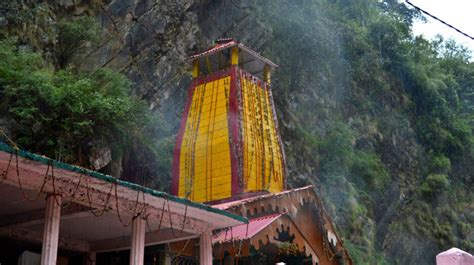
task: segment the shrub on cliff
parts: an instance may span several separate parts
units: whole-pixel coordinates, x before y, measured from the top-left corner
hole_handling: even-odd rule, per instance
[[[68,69],[57,71],[38,54],[16,44],[13,40],[2,40],[0,44],[0,111],[1,117],[7,121],[12,136],[21,147],[71,163],[78,163],[87,167],[88,161],[84,159],[90,149],[92,140],[104,140],[115,153],[119,153],[134,139],[141,139],[150,120],[146,105],[138,99],[130,95],[130,82],[123,75],[108,69],[100,69],[92,73],[75,73]]]

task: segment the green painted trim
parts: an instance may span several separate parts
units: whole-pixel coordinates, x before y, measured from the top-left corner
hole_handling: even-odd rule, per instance
[[[244,223],[248,223],[248,219],[244,217],[233,214],[226,211],[220,210],[204,204],[195,202],[182,198],[171,195],[165,192],[159,191],[136,184],[117,179],[109,175],[106,175],[95,171],[65,163],[23,150],[14,148],[6,143],[0,141],[0,150],[8,153],[15,154],[21,157],[36,161],[46,165],[50,163],[53,167],[62,169],[81,174],[87,175],[106,182],[112,183],[116,183],[124,187],[149,194],[155,197],[164,198],[177,203],[183,204],[210,212],[222,215]]]

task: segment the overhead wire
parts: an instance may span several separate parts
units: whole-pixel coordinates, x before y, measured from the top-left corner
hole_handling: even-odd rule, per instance
[[[447,22],[434,15],[427,11],[419,7],[412,3],[408,0],[405,0],[406,3],[414,8],[419,11],[434,19],[448,27],[463,35],[468,38],[472,40],[474,40],[474,37],[468,34],[454,26]]]

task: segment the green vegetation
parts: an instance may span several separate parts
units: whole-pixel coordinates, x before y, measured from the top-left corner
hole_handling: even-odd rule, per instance
[[[384,256],[380,254],[376,254],[372,256],[367,255],[368,248],[367,250],[366,248],[350,243],[352,242],[346,242],[345,245],[351,254],[351,256],[354,262],[354,264],[369,264],[386,265],[390,264],[385,258]]]
[[[56,71],[38,54],[21,47],[17,47],[16,43],[10,40],[0,41],[0,55],[3,59],[0,63],[0,91],[1,95],[0,111],[10,124],[11,135],[20,146],[25,147],[34,152],[48,155],[60,160],[71,163],[78,163],[87,166],[88,162],[85,158],[90,150],[92,141],[98,139],[102,140],[110,145],[115,155],[131,144],[132,139],[142,138],[143,130],[149,122],[147,109],[141,101],[129,95],[130,83],[125,77],[108,69],[99,69],[92,73],[75,73],[68,69]]]
[[[64,20],[60,21],[58,28],[59,33],[57,39],[57,45],[58,63],[61,67],[65,67],[70,61],[73,55],[77,54],[77,52],[84,48],[84,46],[93,44],[99,40],[99,29],[93,17],[83,16],[74,21]]]
[[[15,1],[0,4],[0,10],[8,10],[5,14],[0,14],[4,27],[0,31],[0,123],[2,130],[22,148],[66,162],[92,168],[109,174],[152,187],[162,189],[167,186],[171,170],[172,152],[174,141],[172,127],[159,116],[148,110],[148,104],[133,93],[131,80],[113,69],[92,67],[80,67],[84,63],[84,53],[88,53],[98,45],[101,37],[101,30],[94,17],[86,16],[68,16],[47,3],[33,3],[25,5]],[[162,180],[157,175],[165,175]]]
[[[449,184],[448,176],[444,174],[431,174],[427,176],[426,180],[422,183],[420,187],[420,191],[424,194],[428,196],[434,196],[438,193],[441,193],[448,188]]]
[[[342,231],[356,264],[433,264],[425,258],[454,245],[461,246],[472,252],[465,224],[470,222],[473,198],[471,193],[474,158],[474,118],[473,108],[474,66],[466,49],[449,40],[439,38],[432,41],[411,35],[412,20],[419,18],[420,14],[396,0],[334,1],[290,2],[284,1],[260,2],[255,11],[263,23],[272,30],[271,40],[267,42],[266,55],[281,65],[276,74],[274,93],[284,130],[291,182],[300,185],[314,182],[324,197],[328,208]]]
[[[367,189],[373,191],[383,191],[388,180],[389,180],[389,176],[384,164],[382,162],[380,158],[374,153],[359,152],[356,153],[352,163],[350,171],[352,175],[355,183],[359,179],[364,181],[367,186]]]

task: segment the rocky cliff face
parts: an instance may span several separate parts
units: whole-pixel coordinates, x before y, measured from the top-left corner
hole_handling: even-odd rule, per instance
[[[394,264],[433,264],[435,253],[451,244],[459,245],[472,251],[474,211],[471,197],[456,206],[461,208],[453,212],[447,209],[454,204],[448,195],[432,203],[418,203],[418,192],[427,172],[429,152],[420,141],[411,109],[415,100],[405,91],[404,80],[387,70],[383,41],[389,34],[377,35],[379,46],[374,48],[359,36],[371,37],[370,33],[358,32],[359,28],[350,28],[349,18],[337,19],[338,10],[328,3],[305,4],[282,1],[250,1],[246,0],[212,1],[185,0],[173,1],[147,0],[59,0],[40,3],[33,1],[18,1],[4,6],[0,18],[11,16],[14,12],[30,14],[30,20],[16,24],[14,31],[47,56],[54,51],[55,26],[60,19],[74,19],[85,15],[94,17],[101,29],[101,41],[96,45],[90,45],[73,56],[71,64],[79,69],[92,70],[101,67],[109,67],[124,73],[133,83],[133,93],[146,100],[159,122],[156,145],[163,151],[154,170],[159,170],[157,181],[165,188],[170,178],[171,153],[185,98],[185,92],[190,81],[185,58],[194,52],[206,48],[212,40],[222,37],[232,37],[237,39],[275,61],[280,66],[275,74],[274,95],[288,161],[290,187],[311,183],[316,186],[347,241],[348,245],[361,263],[378,264],[388,261]],[[141,153],[138,148],[125,155],[121,162],[109,166],[108,170],[115,175],[125,175],[138,170],[137,165],[153,154]],[[453,162],[453,172],[460,172],[471,184],[472,164],[468,161]],[[439,232],[425,231],[431,226]]]

